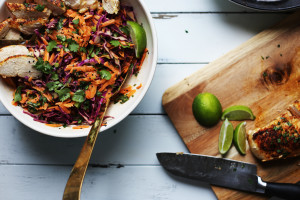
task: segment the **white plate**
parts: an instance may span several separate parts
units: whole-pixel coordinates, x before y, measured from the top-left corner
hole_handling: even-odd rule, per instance
[[[102,127],[101,131],[107,130],[117,124],[132,112],[142,99],[149,87],[153,77],[156,66],[157,58],[157,41],[155,29],[150,12],[146,7],[143,0],[121,0],[121,4],[132,6],[136,15],[138,23],[142,24],[146,32],[147,38],[147,47],[149,52],[137,77],[133,76],[128,80],[127,85],[137,84],[136,85],[142,84],[142,88],[138,89],[133,98],[123,104],[111,104],[106,115],[108,116],[112,116],[113,118],[107,120],[107,126]],[[0,78],[0,100],[10,113],[21,122],[27,126],[39,132],[52,136],[70,138],[87,136],[90,128],[82,129],[72,129],[72,127],[58,128],[49,127],[42,123],[34,121],[33,118],[28,115],[23,113],[23,109],[20,107],[12,105],[14,91],[6,85],[2,78]],[[1,21],[8,17],[8,13],[5,7],[5,0],[0,0],[0,19]]]

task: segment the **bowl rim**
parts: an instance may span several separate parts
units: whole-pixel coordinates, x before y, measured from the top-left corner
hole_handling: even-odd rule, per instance
[[[117,120],[112,121],[108,126],[103,126],[100,130],[99,132],[102,132],[114,126],[120,122],[130,114],[137,106],[142,100],[148,90],[153,79],[157,63],[158,55],[158,51],[157,36],[152,16],[146,5],[143,1],[144,0],[136,0],[141,7],[145,15],[146,19],[149,23],[150,31],[149,31],[152,38],[152,54],[150,66],[150,71],[148,75],[149,78],[145,84],[143,84],[143,89],[140,94],[135,100],[133,104],[124,112],[119,116]],[[4,106],[10,113],[12,115],[19,121],[26,126],[42,134],[60,138],[74,138],[85,137],[88,135],[90,128],[82,129],[80,130],[87,130],[85,131],[77,132],[76,134],[62,133],[56,133],[52,131],[44,131],[39,128],[28,123],[27,122],[27,121],[22,118],[22,115],[18,115],[18,113],[12,112],[7,101],[3,101],[1,95],[0,96],[0,100]],[[72,130],[76,131],[75,129]]]

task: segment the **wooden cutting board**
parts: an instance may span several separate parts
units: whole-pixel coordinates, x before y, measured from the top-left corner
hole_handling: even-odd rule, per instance
[[[202,154],[221,157],[218,151],[218,139],[221,122],[211,128],[206,128],[198,124],[194,118],[192,112],[192,103],[195,96],[199,93],[204,92],[208,92],[212,93],[218,97],[224,109],[225,108],[232,105],[245,105],[249,106],[257,117],[255,121],[247,121],[247,130],[264,126],[286,110],[289,104],[293,103],[295,99],[300,99],[300,13],[296,13],[280,23],[276,26],[260,33],[234,50],[215,61],[209,64],[170,88],[164,93],[162,101],[165,110],[191,153]],[[300,180],[300,158],[291,158],[286,160],[263,163],[256,159],[252,154],[248,146],[246,156],[241,156],[233,146],[226,157],[232,159],[256,164],[258,168],[258,175],[262,177],[264,181],[295,183]],[[266,197],[248,193],[213,186],[212,188],[219,199],[265,199]],[[233,122],[235,127],[238,122]]]

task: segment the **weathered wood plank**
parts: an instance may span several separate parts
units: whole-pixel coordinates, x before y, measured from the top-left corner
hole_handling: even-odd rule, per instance
[[[127,166],[120,168],[113,167],[109,168],[89,167],[83,185],[81,199],[129,200],[180,200],[184,199],[188,196],[190,200],[209,199],[216,199],[208,184],[198,182],[175,177],[169,175],[160,166],[154,166],[150,167],[146,166],[137,167],[133,166]],[[66,181],[72,168],[69,166],[48,166],[0,165],[0,187],[1,199],[10,200],[20,199],[25,200],[36,200],[41,199],[46,200],[61,199]]]
[[[186,1],[178,0],[145,0],[145,2],[151,12],[259,12],[256,10],[250,9],[240,6],[229,1],[219,0],[184,0]]]
[[[116,164],[137,164],[141,165],[152,164],[158,164],[155,153],[168,151],[173,152],[188,152],[184,144],[170,122],[167,116],[149,116],[130,116],[116,126],[100,134],[91,159],[91,164],[107,164],[111,163]],[[0,138],[0,164],[49,164],[53,165],[60,164],[68,164],[72,165],[76,160],[85,138],[68,139],[58,138],[47,136],[34,131],[26,127],[11,116],[0,116],[0,127],[2,127]]]
[[[255,13],[249,14],[212,14],[171,14],[164,16],[157,14],[152,15],[155,19],[155,24],[159,43],[158,46],[158,63],[205,63],[210,62],[238,46],[263,30],[277,23],[281,19],[288,15],[287,14],[281,13],[277,13],[259,14]]]

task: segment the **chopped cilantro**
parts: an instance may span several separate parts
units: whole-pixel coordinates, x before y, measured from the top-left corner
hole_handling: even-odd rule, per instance
[[[110,80],[111,78],[111,73],[109,71],[105,70],[100,70],[99,72],[101,79],[103,79]]]
[[[120,27],[120,29],[124,34],[129,35],[130,34],[129,29],[127,26],[122,26],[124,27]]]
[[[80,24],[79,23],[79,18],[77,19],[72,20],[72,22],[76,25]]]
[[[277,140],[278,143],[281,143],[281,139],[279,137]]]
[[[74,94],[72,98],[72,100],[76,102],[81,103],[85,101],[85,92],[82,90],[77,90]]]
[[[50,63],[46,61],[45,63],[42,58],[38,58],[38,60],[34,66],[36,69],[46,74],[48,74],[52,73],[53,67],[49,64]]]
[[[61,42],[65,42],[66,41],[66,37],[63,35],[57,35],[57,37],[56,35],[57,39],[61,41]]]
[[[71,52],[77,52],[79,50],[79,46],[75,41],[71,43],[71,45],[70,43],[68,47]]]
[[[35,8],[36,10],[42,12],[44,10],[45,6],[44,5],[40,5],[38,4]]]
[[[18,102],[22,100],[21,91],[23,87],[24,86],[18,86],[18,87],[15,92],[14,101],[14,102]]]
[[[119,95],[119,97],[118,95],[114,101],[114,103],[116,103],[120,102],[122,104],[128,101],[129,99],[130,98],[126,95]]]
[[[52,42],[51,40],[48,44],[47,48],[46,48],[48,52],[51,52],[52,51],[55,46],[56,48],[57,42],[53,40]]]
[[[63,84],[58,81],[54,81],[56,82],[49,82],[46,84],[46,88],[47,87],[49,91],[54,91],[59,88],[63,86]]]
[[[96,96],[101,96],[103,94],[99,91],[97,91],[96,94]]]
[[[93,26],[92,29],[93,32],[97,31],[96,30],[96,26]]]
[[[64,6],[64,3],[62,2],[61,1],[60,5],[63,9]]]
[[[57,24],[57,30],[60,30],[63,26],[63,22],[65,18],[60,18]]]
[[[80,47],[79,51],[86,53],[87,53],[87,51],[85,47]]]
[[[55,68],[59,67],[59,63],[55,63],[54,66]]]
[[[58,95],[59,96],[59,100],[62,102],[68,99],[68,97],[69,99],[71,95],[70,94],[71,90],[69,88],[65,88],[63,89],[58,90],[56,89],[55,91]]]
[[[52,73],[51,78],[51,79],[56,81],[57,79],[58,81],[59,77],[57,73]]]
[[[288,126],[292,126],[292,125],[289,121],[287,122]]]
[[[116,40],[111,40],[110,43],[112,45],[115,47],[118,47],[120,44],[120,42]]]

